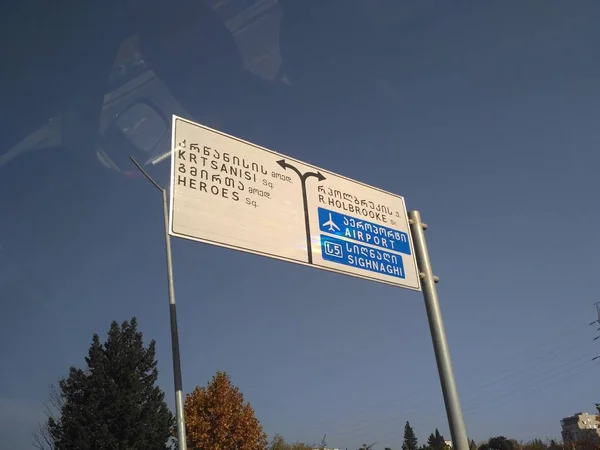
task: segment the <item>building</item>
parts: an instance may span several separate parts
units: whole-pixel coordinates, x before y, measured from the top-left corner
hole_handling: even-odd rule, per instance
[[[562,438],[565,443],[590,439],[600,439],[600,420],[598,415],[585,413],[580,412],[561,420],[562,432]]]

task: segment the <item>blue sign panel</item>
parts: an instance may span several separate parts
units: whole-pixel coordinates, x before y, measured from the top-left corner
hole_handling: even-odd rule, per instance
[[[320,230],[323,232],[365,243],[371,245],[410,255],[411,251],[407,233],[340,213],[319,207],[318,211]]]
[[[348,266],[379,273],[403,279],[406,276],[401,255],[392,253],[352,242],[347,241],[324,235],[321,235],[321,251],[323,259]]]

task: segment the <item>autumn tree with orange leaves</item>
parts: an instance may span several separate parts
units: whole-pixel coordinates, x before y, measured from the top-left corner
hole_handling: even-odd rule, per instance
[[[260,423],[255,416],[255,412],[248,402],[244,403],[243,395],[237,387],[233,385],[227,373],[219,371],[205,387],[199,386],[190,394],[186,396],[184,407],[188,447],[206,450],[266,450],[268,445],[266,433],[264,433]]]

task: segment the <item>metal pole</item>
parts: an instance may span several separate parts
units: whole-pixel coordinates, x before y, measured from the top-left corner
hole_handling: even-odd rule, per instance
[[[137,162],[132,156],[132,161],[141,172],[162,194],[162,200],[164,224],[164,231],[166,251],[166,256],[168,287],[170,318],[171,337],[173,364],[175,395],[178,446],[179,450],[187,450],[187,439],[186,435],[184,411],[183,405],[184,401],[183,397],[181,367],[179,345],[178,331],[176,309],[173,275],[171,243],[168,231],[168,210],[167,191],[155,182]]]
[[[408,215],[415,248],[415,253],[420,274],[423,293],[438,370],[454,449],[459,450],[469,450],[468,441],[458,394],[454,377],[452,365],[435,283],[439,280],[433,274],[424,231],[428,226],[422,222],[419,211],[410,211]]]

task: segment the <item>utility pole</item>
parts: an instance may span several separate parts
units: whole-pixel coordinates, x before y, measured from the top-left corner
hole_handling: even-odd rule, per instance
[[[596,320],[591,324],[596,323],[600,324],[600,302],[597,302],[593,304],[596,306],[597,316],[597,320]]]
[[[600,326],[600,302],[597,302],[593,304],[596,306],[597,318],[597,319],[590,323],[590,325],[599,324]],[[596,340],[600,339],[600,335],[599,335],[595,337],[594,340]],[[600,331],[600,328],[598,328],[597,331]]]
[[[174,378],[176,413],[177,433],[178,446],[179,450],[187,450],[187,442],[184,413],[181,368],[177,320],[174,287],[171,248],[171,243],[169,233],[167,191],[154,181],[150,176],[134,158],[130,157],[131,160],[140,171],[154,187],[162,193],[162,201],[164,224],[164,232],[166,255],[167,275],[170,317],[171,337]]]

